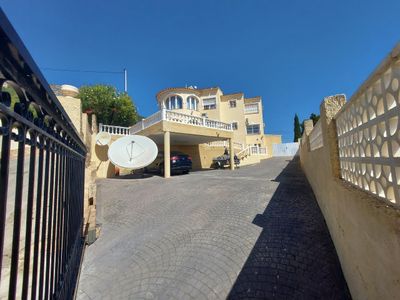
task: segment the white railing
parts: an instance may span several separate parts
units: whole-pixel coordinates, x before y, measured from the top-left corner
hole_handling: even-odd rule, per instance
[[[264,147],[254,146],[250,146],[250,151],[252,155],[266,155],[267,153],[267,149]]]
[[[323,140],[321,123],[319,120],[315,125],[309,136],[310,148],[311,151],[313,151],[319,148],[323,147]]]
[[[252,146],[251,145],[237,153],[238,158],[241,159],[247,156],[258,155],[267,155],[267,149],[266,147]]]
[[[265,147],[259,147],[259,154],[262,155],[267,155],[267,148]]]
[[[189,115],[172,111],[166,109],[165,114],[165,119],[162,120],[164,120],[179,123],[190,125],[198,126],[216,129],[229,131],[233,131],[232,130],[231,124],[226,123],[219,121],[206,118]]]
[[[125,127],[110,125],[105,125],[100,123],[99,126],[99,132],[107,132],[113,135],[129,135],[130,133],[130,129],[129,127]]]
[[[215,120],[208,119],[203,117],[199,117],[167,110],[161,110],[152,115],[147,118],[143,119],[134,125],[129,128],[125,127],[99,124],[99,131],[106,131],[111,134],[118,135],[124,135],[135,134],[159,122],[164,121],[179,123],[189,125],[209,128],[228,131],[232,131],[231,124],[226,123]],[[240,144],[241,150],[244,146],[239,143],[236,143],[235,147],[237,148]]]
[[[229,141],[214,141],[216,142],[211,142],[207,143],[208,146],[217,147],[225,147],[229,148]],[[237,149],[243,150],[245,145],[239,142],[235,142],[234,140],[233,145],[234,143],[234,148]]]
[[[142,120],[130,128],[130,134],[134,134],[151,126],[161,121],[165,121],[195,126],[210,128],[229,131],[233,131],[232,130],[231,124],[226,123],[215,120],[208,119],[203,117],[194,116],[173,111],[169,110],[161,110],[147,118]]]
[[[336,121],[339,155],[342,179],[366,191],[370,192],[400,206],[400,193],[398,184],[400,183],[400,128],[399,124],[400,116],[400,90],[399,86],[400,78],[400,57],[393,56],[388,58],[369,78],[349,101],[342,108],[335,117]]]
[[[251,155],[250,148],[251,147],[247,147],[236,154],[239,159],[242,159],[250,155]]]

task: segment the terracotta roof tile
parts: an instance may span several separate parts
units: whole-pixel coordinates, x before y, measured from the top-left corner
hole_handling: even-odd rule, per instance
[[[261,97],[259,96],[255,96],[257,97],[245,98],[244,101],[246,103],[250,103],[261,102]]]
[[[233,99],[237,99],[235,100],[242,99],[244,96],[245,95],[241,92],[237,93],[222,95],[221,97],[221,101],[227,101]]]

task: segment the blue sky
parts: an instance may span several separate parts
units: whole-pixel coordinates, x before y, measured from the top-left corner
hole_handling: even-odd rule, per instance
[[[220,86],[224,93],[243,92],[249,97],[260,95],[263,99],[266,133],[283,134],[284,141],[293,140],[293,117],[296,112],[302,120],[318,110],[323,96],[344,93],[349,97],[399,40],[400,16],[400,1],[351,1],[297,0],[275,1],[269,0],[159,1],[149,0],[143,1],[97,0],[73,1],[25,0],[0,0],[1,7],[6,13],[38,65],[43,68],[120,71],[127,67],[129,75],[129,92],[142,115],[148,116],[157,110],[155,94],[163,88],[190,85],[201,87]],[[76,85],[103,83],[115,85],[118,89],[123,90],[123,74],[102,74],[58,72],[42,70],[49,83],[64,83]]]

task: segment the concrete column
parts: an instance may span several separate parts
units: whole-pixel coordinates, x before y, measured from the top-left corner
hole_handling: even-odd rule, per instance
[[[165,131],[164,134],[164,178],[170,178],[171,173],[170,166],[170,133],[169,131]]]
[[[233,140],[232,138],[230,139],[229,140],[229,145],[230,161],[230,169],[233,170],[235,169],[234,158],[234,153],[235,155],[234,151]]]
[[[324,146],[327,150],[326,154],[328,159],[330,160],[331,173],[334,178],[340,178],[340,165],[338,143],[337,135],[336,122],[334,118],[337,113],[346,102],[346,98],[345,95],[341,94],[337,95],[325,97],[323,101],[320,106],[320,117],[322,129],[322,134]]]
[[[308,119],[304,121],[304,132],[307,137],[311,132],[313,129],[313,120],[309,119]]]
[[[307,151],[311,151],[309,137],[310,134],[313,129],[313,120],[309,119],[304,121],[304,132],[302,137],[302,141],[301,145],[304,145],[307,149]],[[305,139],[306,143],[305,144],[303,143],[303,139]]]

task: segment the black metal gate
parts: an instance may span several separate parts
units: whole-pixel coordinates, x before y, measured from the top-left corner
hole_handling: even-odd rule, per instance
[[[83,247],[83,216],[84,174],[86,149],[72,123],[3,12],[0,8],[0,197],[0,297],[31,299],[72,299],[79,270]]]

